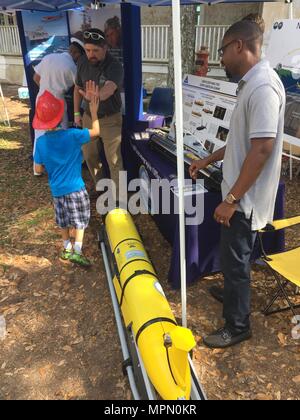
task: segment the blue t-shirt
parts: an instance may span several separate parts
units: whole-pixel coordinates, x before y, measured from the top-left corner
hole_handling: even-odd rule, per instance
[[[58,197],[78,191],[84,187],[84,182],[82,178],[81,168],[83,157],[81,146],[89,141],[90,137],[88,129],[67,129],[69,130],[48,131],[37,139],[36,144],[36,149],[34,155],[34,163],[44,165],[48,174],[50,188],[53,197]]]

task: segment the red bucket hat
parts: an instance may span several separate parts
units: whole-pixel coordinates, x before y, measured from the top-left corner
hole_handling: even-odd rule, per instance
[[[39,97],[37,101],[35,114],[32,125],[34,129],[44,130],[56,128],[63,119],[64,111],[64,100],[57,98],[48,91],[46,89],[40,97]]]

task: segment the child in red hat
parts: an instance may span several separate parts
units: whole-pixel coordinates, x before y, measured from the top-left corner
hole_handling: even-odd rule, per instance
[[[59,127],[64,114],[64,101],[53,96],[50,92],[46,91],[39,97],[33,122],[33,128],[46,130],[45,134],[39,137],[34,155],[34,168],[37,173],[42,173],[45,167],[48,174],[49,184],[53,198],[57,224],[61,229],[64,248],[59,257],[84,266],[90,266],[90,261],[82,254],[82,246],[85,229],[88,225],[90,217],[90,203],[81,172],[81,168],[83,157],[81,149],[82,145],[90,141],[91,137],[98,137],[100,133],[99,121],[97,115],[99,103],[99,88],[91,81],[86,83],[91,97],[90,105],[89,103],[92,119],[92,129],[72,129],[64,130]],[[75,243],[73,248],[70,238],[70,228],[75,228]]]

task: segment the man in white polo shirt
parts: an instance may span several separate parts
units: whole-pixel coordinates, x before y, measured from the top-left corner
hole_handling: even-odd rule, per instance
[[[45,56],[38,65],[33,68],[35,72],[33,78],[34,82],[39,86],[39,91],[36,100],[36,104],[39,97],[47,90],[59,99],[65,99],[65,94],[75,83],[76,72],[77,70],[76,64],[80,57],[85,54],[82,42],[75,38],[71,38],[71,43],[67,52],[59,53],[52,53]],[[62,129],[68,129],[68,121],[67,104],[65,100],[65,110],[62,122]],[[35,135],[33,151],[34,156],[36,142],[39,137],[44,134],[44,130],[35,130]],[[34,171],[34,175],[39,175]]]
[[[240,79],[237,95],[237,103],[231,119],[227,145],[205,159],[194,162],[190,168],[190,176],[196,179],[198,170],[213,162],[224,159],[223,168],[222,197],[224,201],[215,209],[214,219],[221,224],[221,267],[224,277],[224,290],[220,293],[223,300],[223,316],[225,320],[224,327],[214,332],[204,339],[204,343],[211,348],[224,348],[238,343],[251,337],[250,320],[250,257],[253,249],[257,231],[273,220],[275,202],[280,176],[283,139],[285,96],[284,88],[276,73],[270,67],[268,62],[261,59],[261,49],[263,38],[262,31],[256,23],[248,21],[240,21],[231,26],[225,34],[220,51],[221,61],[227,72]]]

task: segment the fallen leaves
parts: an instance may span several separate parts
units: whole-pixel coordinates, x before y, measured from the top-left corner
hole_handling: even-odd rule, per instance
[[[287,336],[280,332],[281,333],[278,333],[277,337],[279,342],[281,346],[286,346],[287,342]]]
[[[14,315],[18,312],[22,305],[22,303],[21,303],[14,305],[10,305],[6,307],[3,307],[2,312],[2,313],[5,317]]]
[[[36,347],[36,345],[29,345],[31,346],[26,346],[25,349],[26,352],[30,352],[34,350]]]
[[[271,400],[273,399],[271,395],[269,394],[262,393],[258,393],[257,395],[256,393],[255,399],[258,400]]]
[[[297,376],[293,378],[292,379],[293,382],[297,384],[300,384],[300,375]]]
[[[212,351],[213,355],[222,354],[225,352],[225,349],[215,349]]]
[[[84,339],[82,336],[78,338],[72,342],[71,341],[71,345],[76,345],[81,344],[84,340]]]
[[[49,376],[53,368],[52,364],[49,364],[45,365],[45,366],[38,369],[39,375],[40,375],[42,379],[46,379],[44,378],[48,375]]]

